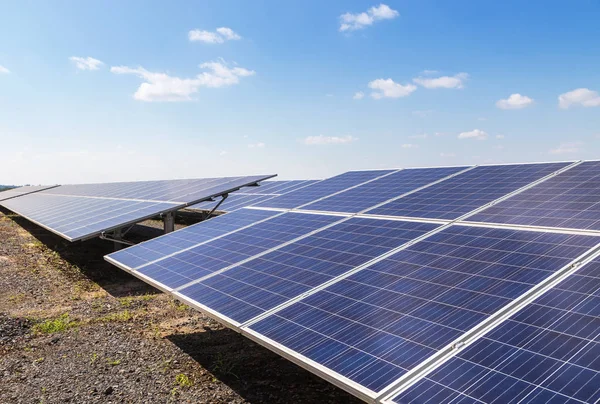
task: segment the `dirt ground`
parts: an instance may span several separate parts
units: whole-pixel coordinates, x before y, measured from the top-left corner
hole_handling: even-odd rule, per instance
[[[105,262],[102,256],[112,251],[113,244],[99,239],[71,244],[18,216],[0,210],[0,403],[348,403],[360,403],[357,399],[271,352]],[[155,231],[156,223],[148,222],[133,229],[132,236],[142,238]]]

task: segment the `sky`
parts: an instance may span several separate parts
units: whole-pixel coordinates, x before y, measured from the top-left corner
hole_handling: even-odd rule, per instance
[[[322,179],[348,170],[516,162],[600,159],[600,3],[596,1],[391,1],[220,1],[126,1],[81,2],[71,1],[24,1],[0,3],[0,184],[44,184],[186,178],[277,173],[280,179]]]

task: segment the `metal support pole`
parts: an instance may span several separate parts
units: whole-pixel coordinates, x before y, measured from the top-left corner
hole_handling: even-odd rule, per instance
[[[121,249],[122,249],[123,246],[124,245],[117,240],[120,240],[122,236],[122,230],[120,227],[119,229],[115,229],[114,232],[113,237],[115,241],[114,242],[114,250],[117,251]]]
[[[174,231],[175,227],[175,212],[170,212],[165,214],[163,219],[164,225],[164,233],[166,234]]]

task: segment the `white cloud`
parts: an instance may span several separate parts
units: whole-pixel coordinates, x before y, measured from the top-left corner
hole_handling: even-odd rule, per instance
[[[480,117],[479,116],[478,121],[485,121],[488,119],[485,117]]]
[[[500,150],[504,150],[505,148],[505,146],[501,145],[498,145],[494,146],[494,149]]]
[[[561,143],[558,147],[549,151],[549,153],[554,155],[567,154],[573,154],[578,152],[581,151],[583,143],[581,142],[564,142],[566,143]]]
[[[318,135],[319,136],[309,136],[303,139],[303,143],[307,145],[322,145],[343,144],[347,144],[352,143],[358,140],[357,138],[350,135],[344,136],[343,137]]]
[[[499,134],[500,135],[496,135],[496,139],[504,139],[505,137],[505,135]]]
[[[104,63],[97,59],[90,57],[79,57],[73,56],[68,59],[72,61],[79,70],[98,70]]]
[[[600,106],[600,96],[597,91],[593,91],[586,88],[581,88],[562,94],[558,97],[559,101],[559,107],[565,109],[569,108],[572,105],[580,105],[584,107],[593,107]]]
[[[248,148],[261,148],[261,149],[266,147],[266,144],[262,142],[257,142],[259,143],[249,144],[248,143]]]
[[[224,156],[228,154],[228,152],[224,150],[219,153],[220,156]]]
[[[187,101],[192,100],[192,95],[198,92],[200,87],[216,88],[238,84],[241,77],[246,77],[254,75],[254,71],[239,67],[230,68],[224,61],[203,63],[199,67],[206,70],[193,78],[182,78],[171,76],[165,73],[160,73],[150,72],[142,67],[132,68],[125,66],[118,66],[110,68],[112,73],[119,74],[133,74],[144,80],[134,95],[134,99],[142,101]]]
[[[361,91],[354,93],[353,99],[358,100],[362,99],[363,98],[364,98],[365,93]]]
[[[484,140],[488,137],[487,133],[483,131],[478,129],[473,129],[475,130],[460,133],[458,136],[459,139],[469,139]]]
[[[239,35],[231,29],[226,27],[221,27],[216,29],[216,33],[217,32],[223,36],[226,40],[240,40],[241,36]]]
[[[453,76],[444,76],[436,78],[419,77],[413,79],[414,82],[428,89],[444,88],[449,89],[463,89],[465,81],[470,77],[467,73],[459,73]]]
[[[421,133],[423,134],[418,134],[409,136],[409,138],[416,139],[424,139],[428,138],[428,134],[426,133]]]
[[[215,32],[196,29],[188,31],[188,37],[190,41],[196,41],[213,44],[219,44],[229,40],[238,40],[242,37],[231,29],[226,27],[221,27],[217,28]]]
[[[354,14],[348,12],[341,15],[340,17],[340,24],[339,31],[343,32],[363,29],[371,25],[375,22],[380,20],[393,19],[399,16],[399,13],[383,3],[378,6],[375,6],[370,8],[365,12]]]
[[[419,145],[415,144],[407,143],[403,144],[400,146],[405,149],[414,149],[419,148]]]
[[[0,66],[0,74],[9,74],[10,72],[11,71],[7,68],[1,65]]]
[[[403,84],[396,83],[391,79],[378,79],[371,81],[368,85],[368,87],[374,90],[380,90],[377,92],[372,92],[371,96],[376,99],[384,98],[397,98],[404,97],[409,95],[417,89],[417,87],[411,84],[401,85]]]
[[[457,155],[454,153],[441,152],[440,155],[440,157],[454,157]]]
[[[516,93],[510,95],[507,99],[502,99],[496,102],[496,106],[501,109],[520,109],[525,108],[533,104],[534,100],[529,97]]]
[[[434,75],[440,72],[436,70],[432,70],[426,69],[421,72],[421,75]]]

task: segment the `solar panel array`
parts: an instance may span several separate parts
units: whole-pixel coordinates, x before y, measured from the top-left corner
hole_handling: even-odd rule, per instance
[[[107,260],[230,326],[250,338],[367,401],[394,403],[596,402],[599,397],[600,287],[598,283],[600,259],[584,266],[600,249],[600,231],[594,231],[594,208],[600,201],[600,183],[594,182],[597,162],[573,163],[557,163],[393,170],[355,171],[333,177],[185,229],[107,256]],[[539,223],[500,221],[496,208],[509,209],[525,207],[528,218],[559,217],[564,220]],[[577,212],[587,211],[586,223]],[[552,206],[542,202],[556,196]]]
[[[265,181],[258,187],[249,187],[229,195],[221,204],[220,201],[207,201],[187,207],[188,209],[205,210],[210,211],[218,205],[218,211],[225,212],[232,212],[245,207],[252,206],[256,204],[290,192],[296,189],[305,187],[319,181],[313,180],[292,180],[288,181]]]
[[[57,234],[72,242],[97,236],[106,231],[142,221],[160,214],[178,210],[190,204],[236,190],[241,187],[259,182],[273,176],[248,176],[246,177],[230,177],[188,180],[148,181],[99,184],[64,185],[27,194],[14,198],[0,201],[0,205]]]

